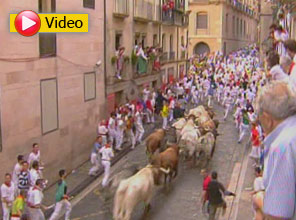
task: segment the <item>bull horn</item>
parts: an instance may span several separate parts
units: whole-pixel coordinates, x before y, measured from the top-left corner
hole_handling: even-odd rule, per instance
[[[160,170],[166,174],[169,174],[170,172],[170,168],[167,169],[167,170],[161,167]]]

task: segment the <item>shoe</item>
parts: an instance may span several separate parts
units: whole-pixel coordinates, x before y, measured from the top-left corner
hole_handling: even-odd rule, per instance
[[[131,149],[134,150],[135,148],[135,146],[132,146]]]
[[[120,148],[115,149],[119,151],[123,150],[124,149],[120,147]]]
[[[239,144],[242,142],[240,141],[236,142]]]

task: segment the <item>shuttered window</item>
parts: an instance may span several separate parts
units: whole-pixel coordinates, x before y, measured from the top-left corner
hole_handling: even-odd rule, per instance
[[[84,8],[88,8],[95,9],[95,0],[83,0],[83,6]]]
[[[208,15],[205,13],[200,13],[198,14],[197,15],[196,24],[196,28],[199,29],[207,29],[208,27]]]
[[[41,80],[40,86],[41,92],[41,112],[42,124],[41,122],[42,130],[42,134],[44,135],[50,132],[57,130],[59,125],[58,124],[58,98],[57,79],[55,78],[51,78],[53,79],[49,79]]]
[[[84,99],[85,101],[89,101],[95,99],[96,97],[96,77],[95,72],[84,73]]]

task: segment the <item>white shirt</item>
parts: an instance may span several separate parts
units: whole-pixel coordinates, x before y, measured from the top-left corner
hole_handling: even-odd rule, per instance
[[[42,178],[42,176],[41,171],[38,171],[32,168],[31,170],[30,168],[30,185],[33,186],[35,185],[37,180]]]
[[[42,202],[44,196],[41,190],[37,189],[33,187],[31,187],[28,193],[28,197],[27,200],[30,205],[35,206],[40,205]]]
[[[108,129],[110,130],[114,130],[115,128],[115,119],[114,119],[111,117],[110,117],[108,125]]]
[[[102,154],[102,160],[109,161],[110,161],[113,156],[114,158],[114,154],[113,153],[112,148],[108,148],[104,147],[100,149],[100,153]]]
[[[263,181],[263,177],[258,177],[256,178],[255,178],[253,187],[255,192],[261,191],[265,189],[264,186]]]
[[[1,186],[1,198],[4,199],[4,198],[9,202],[13,202],[15,198],[15,187],[13,182],[11,182],[11,186],[9,187],[5,184],[3,183]]]
[[[270,73],[273,81],[274,80],[286,80],[284,79],[288,78],[288,76],[282,69],[280,65],[276,65],[272,67],[270,71]]]
[[[18,177],[21,171],[22,167],[19,163],[17,163],[14,168],[12,175],[12,180],[15,185],[19,184],[18,183]]]
[[[101,135],[106,135],[108,131],[108,130],[105,125],[99,125],[98,128],[98,134]]]
[[[149,96],[150,92],[146,87],[143,91],[143,100],[146,101],[147,101],[147,100]]]
[[[142,120],[141,115],[139,111],[137,111],[135,115],[136,121],[135,119],[135,124],[138,125],[142,125]]]
[[[32,165],[33,162],[36,161],[40,162],[40,152],[39,150],[37,154],[36,154],[32,152],[29,154],[28,161],[29,165]]]

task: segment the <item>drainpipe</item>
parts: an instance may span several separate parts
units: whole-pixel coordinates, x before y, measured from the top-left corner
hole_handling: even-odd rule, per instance
[[[176,58],[177,62],[176,65],[176,69],[177,71],[176,76],[178,76],[179,68],[178,69],[179,64],[178,66],[179,54],[179,34],[180,36],[179,30],[179,26],[177,26],[177,45]]]
[[[106,43],[107,39],[107,27],[106,20],[107,22],[106,7],[106,0],[104,0],[104,79],[105,93],[105,97],[107,97],[107,67],[106,63],[107,59],[107,41]]]

